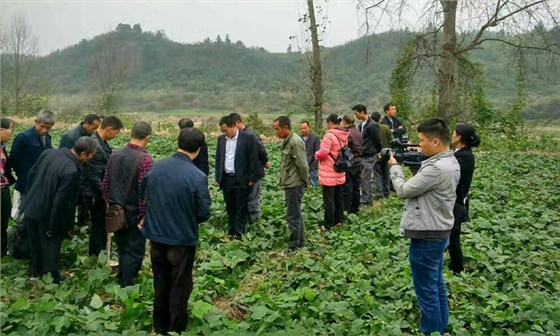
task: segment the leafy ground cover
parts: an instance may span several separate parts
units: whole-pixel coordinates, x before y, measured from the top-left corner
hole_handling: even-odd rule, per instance
[[[279,156],[279,142],[269,142],[267,146],[274,165],[268,172],[262,195],[263,219],[251,227],[242,242],[230,242],[226,237],[226,216],[222,195],[211,185],[213,200],[211,220],[201,226],[200,242],[195,265],[195,287],[189,302],[189,335],[416,335],[419,317],[407,257],[408,241],[397,235],[403,201],[393,198],[349,217],[344,226],[324,236],[318,230],[322,217],[320,189],[309,189],[304,196],[307,247],[290,255],[282,253],[288,233],[284,217],[283,192],[277,188]],[[463,243],[468,272],[456,277],[447,271],[445,275],[450,301],[450,330],[453,335],[560,335],[560,156],[496,151],[477,154],[477,168],[472,188],[473,195],[471,221],[466,225]],[[99,335],[149,335],[153,333],[151,319],[153,288],[149,257],[145,259],[140,278],[134,286],[121,289],[116,282],[116,271],[104,265],[105,256],[87,257],[87,227],[77,231],[73,241],[64,241],[60,266],[66,278],[62,284],[56,286],[49,277],[30,281],[26,274],[27,262],[4,258],[1,265],[0,294],[0,327],[6,335],[94,334]],[[148,149],[156,159],[168,156],[175,150],[175,136],[155,136]],[[114,147],[126,142],[126,137],[120,136]],[[211,156],[216,142],[210,140]]]

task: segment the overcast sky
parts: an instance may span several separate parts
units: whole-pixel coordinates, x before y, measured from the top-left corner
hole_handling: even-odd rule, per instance
[[[295,0],[227,0],[189,1],[185,0],[165,1],[67,1],[28,1],[24,0],[10,1],[2,0],[0,12],[4,21],[8,21],[14,15],[24,15],[38,37],[40,54],[46,54],[79,42],[83,38],[89,39],[100,34],[114,29],[118,23],[141,24],[143,30],[155,31],[164,30],[168,38],[177,42],[192,43],[201,41],[206,37],[213,39],[219,34],[224,38],[227,33],[233,41],[241,40],[248,46],[258,46],[274,52],[284,52],[290,43],[289,37],[295,35],[302,44],[302,24],[297,21],[306,11],[306,2]],[[320,2],[329,21],[323,44],[327,46],[338,45],[357,38],[361,35],[360,26],[363,22],[360,17],[356,8],[356,1],[346,0],[332,1]]]

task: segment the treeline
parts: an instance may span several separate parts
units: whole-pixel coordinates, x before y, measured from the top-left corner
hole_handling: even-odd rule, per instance
[[[116,30],[79,43],[37,59],[36,75],[49,83],[52,104],[59,108],[70,110],[91,108],[97,94],[92,59],[108,39],[116,40],[127,65],[113,103],[120,111],[162,111],[178,109],[214,109],[271,112],[303,112],[309,100],[307,91],[308,67],[307,54],[301,52],[271,53],[262,48],[247,47],[240,41],[233,42],[228,34],[193,44],[182,44],[169,40],[163,31],[151,32],[142,30],[140,25],[119,24]],[[409,38],[410,32],[404,30],[387,32],[362,38],[340,46],[324,49],[325,93],[326,109],[341,113],[357,101],[378,109],[390,98],[388,84],[400,48]],[[560,85],[558,81],[560,71],[553,57],[537,51],[526,51],[525,56],[525,91],[527,95],[527,106],[523,115],[529,118],[560,118]],[[517,94],[518,76],[515,53],[501,44],[484,44],[484,49],[475,50],[469,56],[470,60],[481,65],[486,73],[487,95],[495,105],[507,104]],[[416,85],[427,94],[433,89],[420,80]]]

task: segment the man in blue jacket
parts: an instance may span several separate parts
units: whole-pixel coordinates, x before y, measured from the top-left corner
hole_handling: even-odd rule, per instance
[[[27,177],[30,170],[44,150],[52,148],[51,136],[48,134],[55,122],[55,116],[53,112],[46,110],[41,110],[36,117],[34,126],[16,136],[12,145],[9,159],[12,168],[15,172],[17,176],[17,180],[15,189],[21,193],[22,197],[26,193],[27,187]]]
[[[209,219],[211,202],[206,175],[195,166],[193,162],[205,142],[205,135],[197,128],[186,128],[180,132],[178,140],[178,150],[172,157],[156,162],[143,180],[140,192],[146,201],[146,215],[139,225],[147,239],[151,240],[151,258],[154,283],[154,297],[153,322],[156,333],[166,333],[172,331],[180,333],[186,330],[187,320],[187,303],[193,288],[192,270],[198,239],[198,224]]]

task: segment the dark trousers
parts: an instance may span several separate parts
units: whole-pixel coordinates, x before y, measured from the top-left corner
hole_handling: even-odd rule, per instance
[[[91,222],[89,242],[89,247],[88,252],[90,256],[97,256],[100,252],[106,248],[106,241],[107,237],[105,217],[106,213],[106,205],[104,200],[100,197],[96,197],[93,204],[88,204],[88,208],[91,215]]]
[[[376,198],[379,199],[384,198],[388,198],[390,194],[389,183],[390,183],[389,172],[389,167],[387,162],[382,162],[378,160],[374,166],[374,174],[376,186]]]
[[[335,186],[322,186],[323,199],[324,215],[324,226],[328,229],[332,228],[337,224],[343,222],[344,200],[343,191],[345,185],[339,185]]]
[[[137,277],[142,265],[143,258],[145,253],[145,246],[146,238],[138,228],[137,225],[137,214],[133,214],[125,213],[128,225],[127,229],[115,232],[115,240],[118,248],[119,260],[118,282],[122,287],[131,286]]]
[[[241,238],[245,231],[249,216],[248,207],[248,199],[251,189],[249,188],[241,188],[237,179],[235,176],[231,176],[224,173],[222,181],[222,187],[224,199],[228,216],[228,235],[238,238]]]
[[[344,185],[344,209],[350,213],[357,213],[359,209],[360,203],[360,198],[361,176],[363,167],[361,162],[356,164],[350,171],[346,172],[346,181]]]
[[[1,196],[0,194],[1,200],[0,210],[1,224],[1,243],[0,241],[1,256],[4,257],[7,253],[7,233],[8,225],[11,214],[12,205],[10,191],[9,187],[6,187],[1,190]]]
[[[302,214],[301,203],[305,187],[302,185],[285,189],[286,217],[288,226],[290,231],[290,235],[288,241],[288,248],[295,249],[303,247],[305,238],[304,228],[305,228]]]
[[[462,224],[467,218],[467,214],[465,206],[456,202],[453,209],[454,221],[454,225],[451,231],[448,248],[450,257],[450,262],[449,266],[450,270],[457,274],[458,274],[464,270],[463,257],[462,249],[460,244],[461,228]]]
[[[58,235],[51,237],[47,237],[47,223],[43,221],[39,221],[27,218],[26,220],[27,232],[29,243],[30,265],[30,275],[35,277],[50,273],[55,283],[60,282],[61,278],[58,269],[58,264],[60,253],[60,249],[63,238]]]
[[[171,246],[151,241],[151,256],[154,284],[154,299],[153,322],[156,333],[166,333],[170,331],[174,331],[180,333],[186,330],[187,324],[187,307],[189,298],[193,288],[193,282],[192,271],[196,249],[196,246]]]

